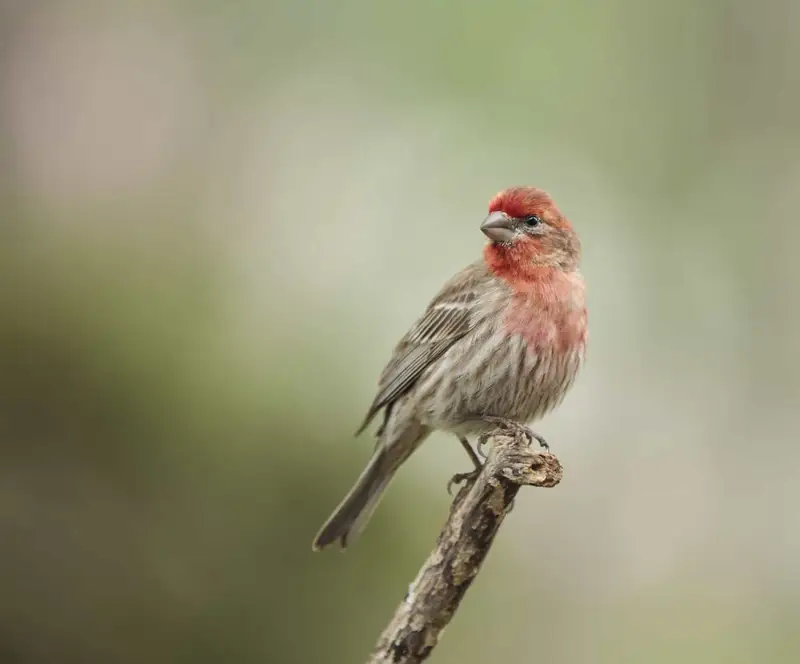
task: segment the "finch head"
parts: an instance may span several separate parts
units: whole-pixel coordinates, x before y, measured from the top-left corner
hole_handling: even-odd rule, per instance
[[[534,187],[515,187],[501,191],[489,203],[489,214],[480,228],[490,241],[485,250],[485,261],[496,275],[525,280],[531,269],[547,267],[570,271],[578,267],[581,250],[579,239],[568,220],[560,211],[547,193]]]

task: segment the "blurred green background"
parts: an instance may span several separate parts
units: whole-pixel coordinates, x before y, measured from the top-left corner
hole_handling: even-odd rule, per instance
[[[582,235],[592,331],[586,370],[562,407],[538,426],[567,468],[558,489],[523,491],[489,559],[431,660],[440,663],[794,662],[800,660],[800,326],[797,210],[800,170],[800,4],[789,0],[552,2],[377,2],[158,0],[133,2],[4,0],[0,11],[0,663],[349,663],[363,661],[435,540],[448,508],[446,480],[468,463],[454,438],[437,434],[407,463],[363,537],[345,554],[309,549],[315,531],[361,470],[372,448],[371,438],[352,439],[389,351],[445,279],[478,256],[484,240],[478,229],[491,195],[508,185],[533,184],[549,190]]]

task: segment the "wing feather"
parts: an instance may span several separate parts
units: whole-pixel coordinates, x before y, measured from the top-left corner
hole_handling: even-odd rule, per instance
[[[425,370],[447,351],[456,341],[466,335],[477,323],[476,304],[480,296],[481,287],[491,276],[482,261],[478,261],[457,275],[442,288],[424,313],[397,345],[390,361],[381,374],[376,396],[357,434],[362,432],[377,413],[383,408],[391,404],[411,388]]]

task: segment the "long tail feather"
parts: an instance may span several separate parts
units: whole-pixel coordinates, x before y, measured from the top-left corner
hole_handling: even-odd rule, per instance
[[[409,454],[391,454],[389,450],[378,448],[353,487],[319,531],[311,547],[315,550],[319,550],[338,540],[343,548],[353,541],[363,529],[377,506],[384,492],[397,470]]]

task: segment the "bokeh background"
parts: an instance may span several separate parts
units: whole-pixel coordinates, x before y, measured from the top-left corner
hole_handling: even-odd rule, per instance
[[[800,159],[800,5],[790,0],[543,2],[378,2],[158,0],[132,2],[4,0],[0,10],[0,657],[1,663],[347,663],[363,661],[434,542],[449,505],[445,481],[468,464],[455,439],[437,434],[405,466],[365,534],[348,553],[311,553],[311,537],[363,467],[373,443],[353,437],[391,347],[447,277],[479,255],[484,240],[478,229],[491,194],[512,184],[535,184],[550,191],[582,235],[592,331],[586,370],[561,409],[538,426],[567,467],[558,489],[523,491],[488,561],[432,658],[439,663],[791,662],[800,660],[800,263],[797,259]]]

